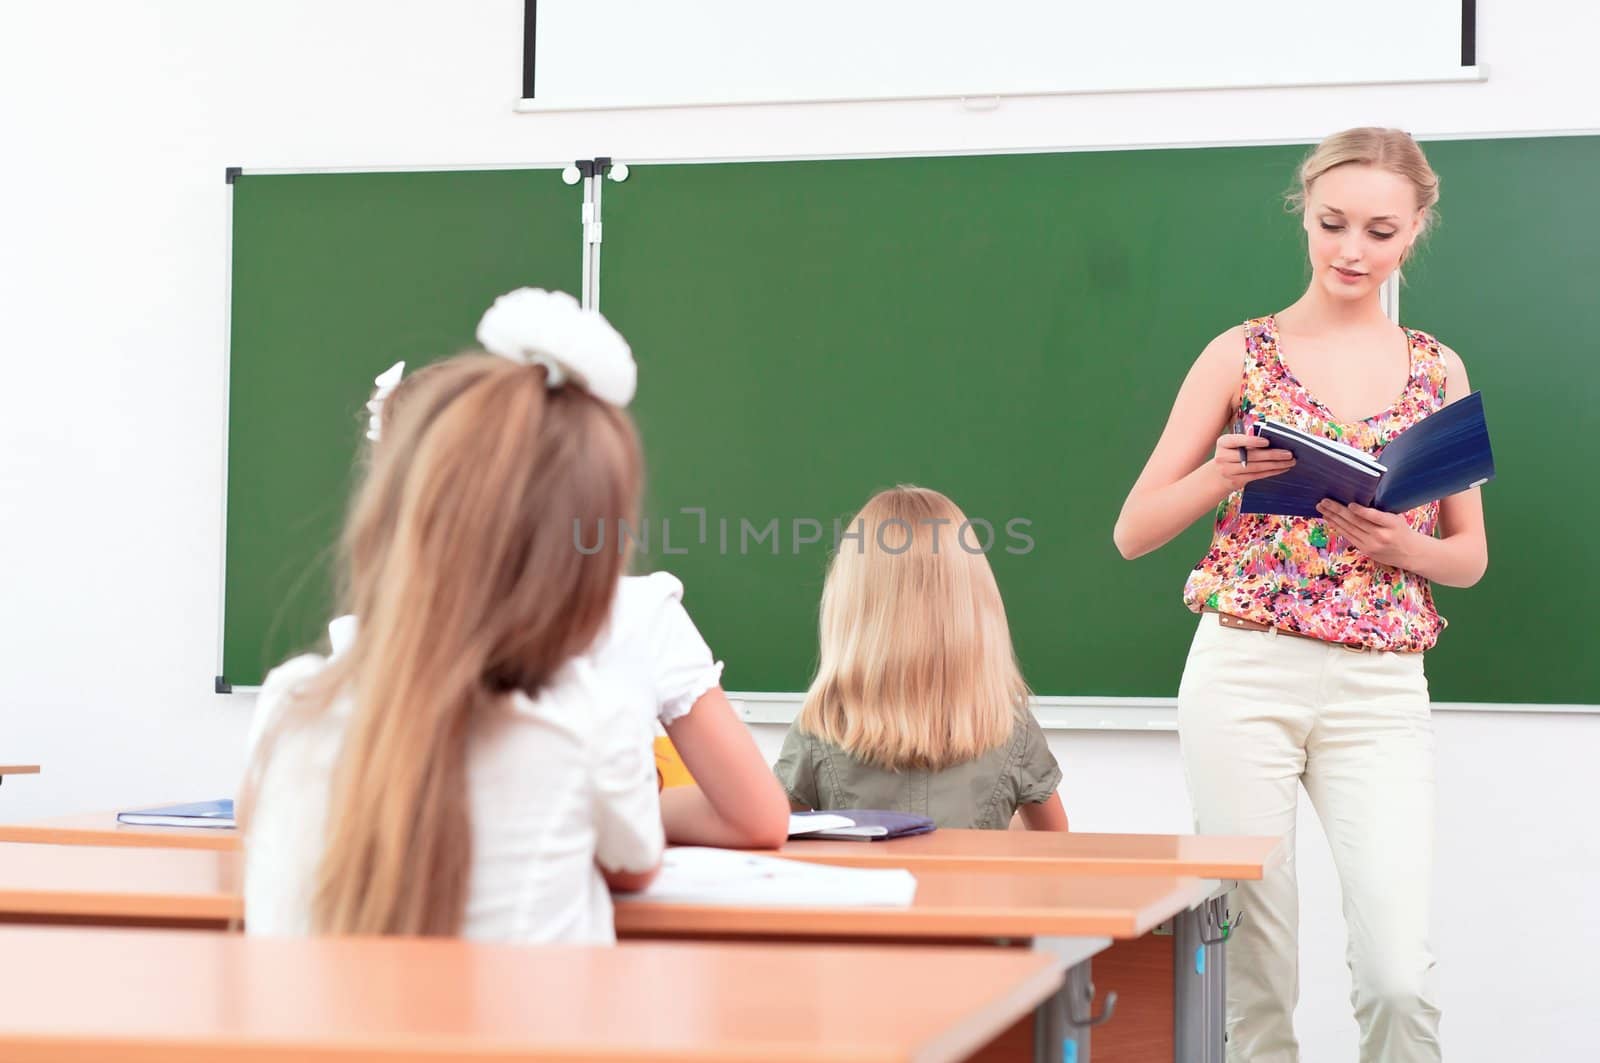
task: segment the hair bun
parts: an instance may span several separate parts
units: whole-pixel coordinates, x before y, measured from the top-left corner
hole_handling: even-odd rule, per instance
[[[488,352],[524,364],[546,366],[548,386],[553,389],[571,382],[611,405],[625,408],[635,395],[637,370],[627,341],[598,311],[583,309],[569,293],[532,288],[521,288],[499,296],[483,316],[475,333],[479,342]]]

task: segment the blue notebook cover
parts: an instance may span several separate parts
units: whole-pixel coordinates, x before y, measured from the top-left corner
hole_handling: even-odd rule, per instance
[[[1280,475],[1247,484],[1241,504],[1242,513],[1318,517],[1316,505],[1325,498],[1348,504],[1353,503],[1397,514],[1488,482],[1496,476],[1481,394],[1476,392],[1424,419],[1390,441],[1376,459],[1353,448],[1268,420],[1253,425],[1255,433],[1271,440],[1273,446],[1291,451],[1296,459],[1295,467]]]
[[[235,827],[233,799],[221,799],[212,801],[181,804],[118,813],[118,822],[143,826],[183,826],[229,828]]]
[[[878,841],[928,833],[936,828],[931,818],[906,813],[878,810],[844,809],[831,809],[816,814],[845,817],[851,820],[855,826],[806,834],[800,837],[816,839]]]

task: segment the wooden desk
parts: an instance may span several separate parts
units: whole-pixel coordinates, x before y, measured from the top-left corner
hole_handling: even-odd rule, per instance
[[[239,849],[239,831],[223,828],[135,826],[118,823],[114,812],[96,812],[63,816],[26,823],[0,824],[0,842],[26,842],[70,845],[205,849],[225,851]]]
[[[710,908],[623,901],[618,903],[617,925],[623,934],[766,937],[787,941],[836,937],[879,943],[915,941],[923,945],[994,944],[997,938],[1013,938],[1050,954],[1055,964],[1071,968],[1060,992],[1039,1010],[1046,1036],[1029,1041],[1058,1048],[1041,1056],[1059,1060],[1061,1039],[1079,1037],[1081,1059],[1088,1060],[1088,1030],[1067,1024],[1068,1017],[1089,1017],[1089,958],[1109,944],[1111,936],[1134,937],[1208,895],[1216,884],[1199,879],[1091,877],[920,872],[917,901],[907,910]],[[0,844],[0,921],[219,928],[242,918],[241,854],[217,851],[20,844]]]
[[[40,765],[16,764],[6,765],[0,764],[0,783],[3,783],[4,777],[8,775],[35,774],[40,773]]]
[[[923,835],[880,842],[793,839],[772,855],[811,862],[858,867],[904,867],[912,870],[1037,872],[1051,874],[1166,875],[1227,880],[1258,880],[1287,859],[1286,840],[1267,837],[1071,833],[943,829]]]
[[[1233,881],[1256,881],[1283,862],[1288,851],[1284,840],[1258,837],[1067,833],[1019,831],[940,830],[929,834],[885,842],[793,840],[771,855],[811,862],[860,867],[903,867],[917,871],[989,871],[1191,877]],[[240,846],[239,833],[232,829],[143,827],[119,824],[113,811],[62,816],[28,823],[0,824],[0,842],[233,850]]]
[[[568,946],[511,947],[425,939],[265,939],[155,931],[99,931],[0,929],[0,1058],[35,1063],[101,1058],[137,1061],[303,1063],[308,1060],[658,1060],[685,1063],[733,1061],[953,1061],[967,1058],[1056,990],[1061,975],[1049,958],[1017,950],[899,949],[835,946],[764,947],[668,943],[599,948]],[[894,993],[894,1008],[870,1007],[887,992]]]
[[[1191,1063],[1202,1057],[1178,1055],[1177,1029],[1217,1030],[1219,1049],[1224,1000],[1221,992],[1175,996],[1172,938],[1151,938],[1147,932],[1181,914],[1205,906],[1219,887],[1213,880],[1151,876],[1061,875],[916,869],[917,890],[914,902],[906,909],[750,908],[672,904],[619,897],[615,919],[618,935],[726,940],[845,940],[910,943],[1023,944],[1058,956],[1070,968],[1061,992],[1038,1012],[1029,1042],[1035,1060],[1058,1061],[1069,1043],[1080,1060],[1090,1060],[1090,1016],[1106,1013],[1109,993],[1096,1000],[1088,953],[1076,953],[1080,935],[1100,935],[1128,943],[1135,952],[1123,965],[1137,980],[1105,980],[1102,988],[1122,994],[1116,1018],[1095,1035],[1094,1058],[1107,1063],[1172,1058]]]
[[[917,870],[916,898],[908,908],[765,908],[665,903],[619,896],[614,921],[621,936],[836,938],[866,937],[876,940],[955,940],[986,941],[1005,938],[1092,936],[1127,939],[1141,936],[1183,911],[1201,903],[1216,890],[1216,882],[1190,878],[1103,876],[1053,876]]]
[[[1257,879],[1284,858],[1284,846],[1270,839],[952,831],[882,843],[794,841],[781,855],[820,862],[909,867],[919,878],[918,905],[885,921],[883,911],[840,910],[810,936],[967,940],[1011,936],[1029,939],[1090,935],[1118,938],[1117,945],[1096,961],[1104,988],[1124,987],[1123,1022],[1106,1030],[1104,1059],[1148,1059],[1157,1051],[1187,1063],[1220,1061],[1225,948],[1219,943],[1223,899],[1194,898],[1149,921],[1178,895],[1149,897],[1131,907],[1096,907],[1093,878],[1110,879],[1103,889],[1121,889],[1112,871],[1169,869],[1188,879]],[[0,828],[0,838],[71,843],[31,848],[56,853],[104,843],[141,849],[141,862],[123,862],[130,850],[104,849],[77,862],[35,854],[25,859],[0,853],[0,922],[37,920],[218,928],[243,915],[234,885],[219,891],[217,883],[238,883],[237,854],[217,850],[237,846],[237,833],[209,828],[119,828],[112,813],[102,813]],[[628,912],[619,908],[619,930],[643,934],[714,936],[690,911]],[[790,911],[758,913],[713,909],[727,935],[791,936]],[[142,858],[162,852],[149,846],[212,849],[182,854],[196,861],[186,869]],[[988,893],[992,907],[965,903],[992,886],[995,867],[1014,880],[1008,898]],[[62,881],[77,885],[56,897],[41,897],[41,889]],[[1151,924],[1173,920],[1173,936],[1145,935]],[[160,892],[162,884],[181,886],[178,897]],[[991,885],[973,886],[979,867]],[[0,844],[7,852],[26,847]]]
[[[1108,876],[1050,876],[919,871],[916,900],[909,908],[749,908],[671,904],[618,899],[616,921],[619,934],[820,937],[865,936],[890,939],[981,939],[1046,936],[1137,937],[1212,894],[1217,883],[1196,879]],[[0,843],[0,922],[69,919],[107,925],[116,920],[164,921],[176,925],[214,926],[242,918],[242,854],[229,852]]]
[[[219,928],[242,916],[241,854],[165,849],[135,849],[0,843],[0,923],[60,923],[108,926],[143,925]]]
[[[906,867],[920,876],[927,871],[997,871],[1051,875],[1155,873],[1233,881],[1258,881],[1288,858],[1288,841],[1264,837],[1185,836],[998,831],[941,830],[929,834],[883,842],[792,840],[777,854],[793,859],[855,867]],[[1182,1063],[1222,1063],[1224,1043],[1220,1017],[1224,993],[1226,950],[1220,942],[1230,918],[1220,895],[1177,915],[1171,937],[1121,941],[1095,962],[1104,982],[1138,986],[1140,1007],[1153,1001],[1153,994],[1169,997],[1170,1027],[1146,1043],[1127,1046],[1129,1056],[1152,1052],[1154,1043],[1172,1041],[1171,1055]],[[1108,1057],[1124,1046],[1110,1044],[1138,1025],[1153,1026],[1154,1015],[1140,1014],[1138,1021],[1107,1029]],[[1156,986],[1152,976],[1157,967],[1169,971],[1166,987]]]

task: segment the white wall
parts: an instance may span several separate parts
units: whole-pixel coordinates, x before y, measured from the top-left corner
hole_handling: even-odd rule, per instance
[[[1379,23],[1411,42],[1407,48],[1294,48],[1296,42],[1327,34],[1327,9],[1272,0],[1136,0],[1131,4],[1061,3],[1050,0],[775,0],[708,0],[664,5],[657,0],[547,0],[539,5],[535,104],[654,106],[700,102],[818,101],[1171,88],[1289,85],[1461,79],[1460,0],[1342,0],[1340,17],[1353,26]],[[1217,63],[1248,35],[1252,43],[1248,62]],[[1138,47],[1107,46],[1133,40]],[[596,55],[605,57],[597,75]]]
[[[1356,123],[1396,124],[1424,135],[1600,127],[1589,46],[1600,32],[1600,9],[1545,0],[1480,4],[1480,58],[1491,74],[1484,84],[1010,100],[987,114],[940,102],[542,115],[512,114],[520,80],[520,3],[510,0],[248,4],[193,0],[8,3],[0,55],[3,369],[0,406],[0,760],[39,760],[46,771],[0,787],[0,818],[15,819],[230,792],[239,771],[248,700],[210,694],[216,659],[227,195],[222,168],[536,163],[607,153],[623,160],[1304,139]],[[1600,737],[1600,717],[1440,716],[1439,950],[1443,961],[1446,1041],[1452,1061],[1573,1059],[1600,1031],[1590,992],[1600,931],[1578,925],[1600,879],[1594,816],[1600,802],[1590,754]],[[1080,829],[1184,831],[1189,821],[1173,735],[1067,733],[1052,738],[1068,772],[1068,805]],[[1335,882],[1320,835],[1308,821],[1301,839],[1306,918],[1302,1028],[1307,1063],[1354,1059]],[[1329,48],[1405,47],[1378,26],[1340,24],[1334,12]],[[1471,337],[1447,337],[1472,360]]]

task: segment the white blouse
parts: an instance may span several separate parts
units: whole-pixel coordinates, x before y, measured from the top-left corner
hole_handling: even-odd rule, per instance
[[[660,572],[620,579],[607,625],[587,655],[599,672],[646,714],[655,716],[663,727],[686,715],[701,696],[720,684],[723,663],[714,659],[710,649],[682,605],[683,585],[670,573]],[[345,652],[356,636],[356,617],[342,616],[328,624],[333,655]]]
[[[715,660],[709,648],[682,605],[683,584],[668,572],[658,572],[647,575],[620,579],[608,624],[588,655],[599,671],[628,695],[630,701],[665,726],[687,714],[702,695],[719,685],[724,664]]]
[[[536,699],[519,693],[505,696],[505,713],[478,722],[470,740],[467,773],[473,857],[462,934],[470,939],[518,942],[608,943],[614,940],[611,900],[597,863],[611,870],[644,871],[656,865],[664,846],[648,717],[606,681],[587,658],[570,661]],[[329,783],[353,703],[346,697],[318,719],[279,734],[259,787],[246,841],[245,908],[247,930],[254,935],[303,935],[310,932],[310,900],[327,827]],[[287,662],[269,674],[259,695],[254,736],[266,730],[289,700],[290,691],[322,670],[326,659],[309,654]]]

